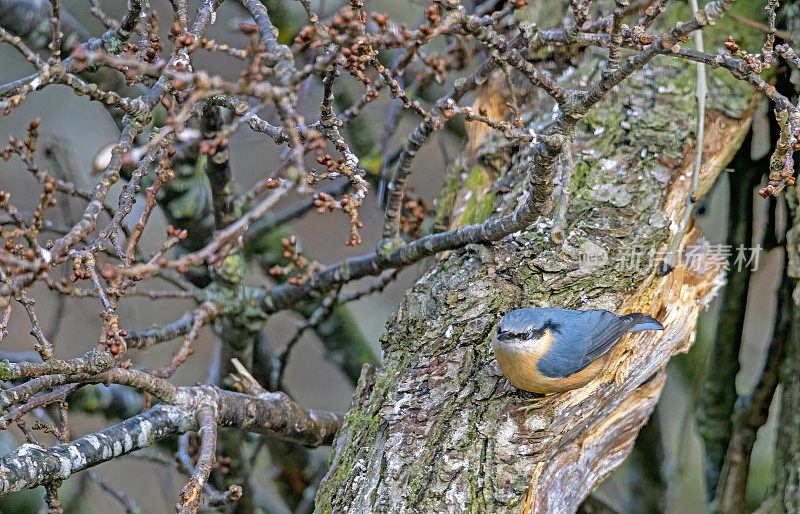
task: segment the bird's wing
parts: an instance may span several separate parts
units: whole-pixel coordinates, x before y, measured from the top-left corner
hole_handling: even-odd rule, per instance
[[[552,327],[553,342],[547,352],[538,361],[537,368],[543,375],[554,378],[559,377],[567,377],[582,370],[611,349],[614,345],[635,323],[634,319],[623,319],[608,311],[592,310],[583,312],[571,311],[559,317],[563,323]],[[567,314],[571,315],[568,319]]]
[[[581,320],[581,325],[588,328],[588,343],[584,357],[580,362],[579,370],[584,368],[612,349],[616,342],[636,324],[639,318],[631,317],[620,317],[608,311],[596,310],[589,310],[582,315],[587,319]]]

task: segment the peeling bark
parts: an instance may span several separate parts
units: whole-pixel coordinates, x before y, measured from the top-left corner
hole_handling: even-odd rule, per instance
[[[573,512],[594,487],[625,458],[658,399],[666,377],[664,369],[671,355],[686,351],[693,340],[697,315],[721,285],[725,275],[714,263],[710,248],[696,227],[687,231],[681,246],[692,245],[691,257],[662,278],[647,263],[647,254],[664,248],[682,213],[691,171],[694,111],[689,89],[694,71],[688,66],[667,68],[653,64],[587,116],[578,127],[571,199],[564,229],[566,241],[559,247],[547,238],[553,220],[542,218],[529,231],[513,234],[495,245],[471,245],[439,261],[415,284],[389,322],[382,340],[384,361],[380,369],[363,372],[353,404],[336,441],[332,466],[317,495],[317,512],[447,512]],[[491,334],[500,317],[516,307],[604,308],[618,312],[637,311],[656,316],[667,328],[661,333],[639,333],[624,340],[613,352],[607,372],[583,389],[537,399],[536,408],[525,409],[536,396],[516,390],[501,376],[490,349]],[[750,122],[749,91],[714,78],[709,96],[716,104],[707,113],[701,195],[709,187],[740,144]],[[523,200],[520,186],[530,165],[525,147],[514,155],[509,169],[492,187],[494,214],[509,212]],[[605,265],[592,268],[579,260],[588,250],[609,257]],[[635,246],[642,253],[644,264],[632,270],[626,264],[626,252]],[[541,101],[531,112],[551,113],[551,105]],[[489,140],[482,153],[490,155],[497,143]],[[509,193],[500,184],[513,185]],[[466,194],[467,184],[456,194]]]

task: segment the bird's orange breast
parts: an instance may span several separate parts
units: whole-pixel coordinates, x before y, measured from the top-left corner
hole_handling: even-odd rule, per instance
[[[549,377],[539,372],[537,364],[540,358],[550,350],[553,340],[552,333],[548,330],[536,341],[532,341],[524,347],[516,348],[493,341],[493,348],[500,370],[509,381],[516,387],[526,391],[544,394],[556,393],[579,388],[584,386],[599,376],[605,367],[607,360],[607,355],[595,361],[582,370],[566,377]]]

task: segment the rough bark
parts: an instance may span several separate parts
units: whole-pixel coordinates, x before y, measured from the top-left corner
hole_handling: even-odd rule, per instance
[[[800,195],[800,185],[796,184],[787,195],[791,219],[786,234],[786,246],[788,259],[787,274],[794,279],[795,287],[793,294],[794,306],[785,360],[781,369],[780,383],[782,388],[779,409],[775,447],[774,480],[774,492],[766,502],[772,512],[795,512],[800,510],[800,439],[798,435],[800,431],[800,286],[798,282],[800,278],[800,211],[798,199]],[[800,36],[800,1],[785,1],[783,15],[787,21],[787,25],[795,40]],[[797,70],[792,70],[791,76],[795,94],[800,92]],[[787,90],[791,85],[785,84]]]
[[[800,440],[797,435],[800,428],[800,329],[800,286],[797,281],[800,276],[800,211],[798,207],[799,188],[796,186],[786,194],[791,217],[786,239],[787,257],[787,275],[793,279],[794,290],[792,295],[794,304],[786,349],[786,355],[780,370],[780,383],[782,388],[776,432],[774,474],[774,489],[767,503],[772,512],[795,512],[800,510]]]
[[[775,490],[769,501],[773,512],[800,512],[800,441],[798,437],[798,427],[800,427],[800,381],[800,309],[794,307],[786,357],[781,372],[781,383],[783,387],[781,395],[780,412],[777,423],[776,454],[774,473]]]
[[[365,368],[344,426],[337,437],[331,468],[317,493],[317,512],[497,511],[573,512],[594,487],[627,456],[639,431],[653,409],[665,381],[664,367],[671,356],[687,349],[693,339],[697,316],[723,281],[723,271],[712,264],[708,246],[697,229],[689,230],[682,243],[696,245],[691,258],[661,278],[647,262],[647,253],[665,247],[681,215],[689,185],[694,127],[693,68],[687,65],[670,68],[654,64],[634,78],[589,115],[577,132],[572,190],[562,247],[549,241],[550,219],[542,219],[532,228],[493,245],[471,245],[440,260],[418,281],[389,321],[382,342],[385,357],[380,369]],[[667,328],[661,333],[644,333],[626,339],[613,353],[609,370],[586,388],[538,400],[537,408],[523,409],[534,397],[514,389],[501,375],[490,351],[491,333],[500,317],[511,309],[525,306],[555,306],[573,308],[605,308],[619,312],[640,311],[657,317]],[[699,195],[703,194],[739,145],[749,124],[748,90],[714,78],[709,97],[715,105],[706,112],[705,162]],[[488,192],[493,212],[508,212],[518,204],[529,163],[524,147],[512,157],[511,166]],[[585,252],[608,255],[608,263],[597,268],[580,264]],[[644,264],[634,270],[625,265],[626,252],[635,247],[642,253]],[[551,113],[550,104],[535,105],[533,112]],[[491,142],[483,148],[484,156],[492,157]],[[456,194],[468,194],[468,179]]]

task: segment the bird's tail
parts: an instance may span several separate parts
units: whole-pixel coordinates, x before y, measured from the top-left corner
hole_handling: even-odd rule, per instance
[[[663,330],[664,328],[662,324],[652,317],[639,313],[633,313],[621,317],[627,320],[635,320],[635,323],[629,332],[638,332],[648,330]]]

